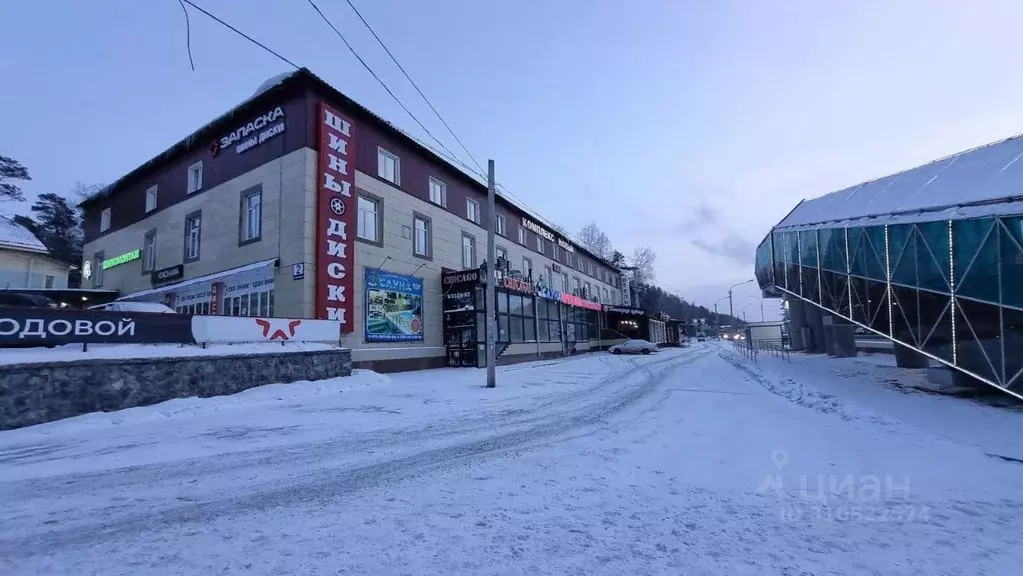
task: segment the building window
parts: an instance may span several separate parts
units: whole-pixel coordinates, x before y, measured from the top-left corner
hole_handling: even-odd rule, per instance
[[[202,189],[203,181],[203,166],[201,161],[194,164],[188,168],[188,176],[187,193],[191,194]]]
[[[398,187],[400,184],[400,161],[398,157],[392,153],[382,148],[378,148],[378,175],[379,177],[392,183]]]
[[[479,224],[480,220],[480,207],[479,203],[475,200],[466,198],[466,218],[471,221],[475,223]]]
[[[373,243],[380,243],[382,236],[382,232],[380,228],[382,213],[380,200],[360,193],[357,202],[358,211],[357,218],[357,238]]]
[[[545,254],[545,244],[543,238],[538,235],[536,237],[536,250],[541,254]]]
[[[93,264],[92,268],[93,288],[102,288],[104,271],[102,266],[105,256],[103,251],[99,251],[94,254]]]
[[[145,233],[143,243],[142,266],[142,273],[146,274],[155,270],[155,265],[157,242],[157,230],[153,229]]]
[[[563,292],[569,292],[570,287],[569,283],[569,279],[567,274],[562,274],[562,285],[560,289]]]
[[[241,199],[241,210],[240,243],[242,245],[260,240],[261,236],[261,220],[262,214],[261,197],[262,193],[261,186],[250,189],[242,192]]]
[[[498,341],[511,343],[522,342],[536,342],[535,323],[535,308],[536,302],[533,296],[500,289],[496,293],[497,301]]]
[[[274,317],[274,289],[266,291],[250,293],[232,297],[225,297],[222,315],[229,316],[258,317]],[[209,313],[208,302],[204,306],[205,313]]]
[[[540,342],[561,342],[561,330],[560,313],[561,307],[558,302],[536,298],[537,325],[539,332],[537,337]]]
[[[507,249],[501,246],[495,246],[495,255],[498,261],[499,262],[503,261],[503,262],[507,263],[508,259]]]
[[[558,261],[560,261],[560,258],[559,247],[556,243],[552,243],[552,252],[553,260]]]
[[[581,296],[581,285],[579,277],[573,277],[573,289],[572,293],[576,296]]]
[[[476,242],[475,237],[469,234],[463,233],[462,238],[462,264],[465,269],[475,268],[477,266],[476,261]]]
[[[564,312],[566,327],[566,336],[569,341],[583,341],[591,339],[598,339],[597,316],[596,312],[574,307],[566,306]]]
[[[44,275],[44,289],[51,289],[54,287],[55,277],[51,275]]]
[[[553,273],[551,267],[545,265],[544,269],[544,273],[543,280],[548,287],[554,289],[553,277]]]
[[[594,267],[592,263],[588,263],[587,267],[588,275],[592,277],[593,275],[594,277]]]
[[[201,235],[201,227],[202,221],[201,212],[196,212],[186,216],[185,231],[185,253],[184,262],[190,262],[197,261],[200,257]]]
[[[532,264],[531,260],[527,257],[523,257],[523,263],[521,272],[523,277],[527,278],[531,277],[532,273]]]
[[[495,214],[495,233],[502,236],[507,236],[506,223],[506,219],[504,215],[500,214]]]
[[[158,186],[155,185],[147,189],[146,193],[145,202],[145,212],[148,213],[153,211],[157,209],[158,190]]]
[[[111,208],[105,208],[101,213],[100,232],[104,232],[110,229],[111,223]]]
[[[431,202],[440,206],[446,206],[446,184],[432,177],[429,177],[429,197]]]
[[[584,293],[583,297],[587,299],[591,299],[593,296],[591,289],[591,285],[589,281],[584,284]]]
[[[518,240],[521,245],[526,245],[527,242],[526,237],[526,231],[524,227],[520,226],[518,228]]]
[[[414,250],[414,255],[418,257],[427,258],[432,258],[432,224],[430,219],[424,216],[418,214],[414,214],[413,238]]]

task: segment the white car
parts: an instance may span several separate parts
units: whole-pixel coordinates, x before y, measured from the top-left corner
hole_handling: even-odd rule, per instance
[[[630,339],[620,344],[611,346],[608,351],[616,355],[625,353],[632,354],[648,354],[658,351],[658,347],[654,344],[646,340],[636,339]]]
[[[92,310],[99,310],[119,312],[167,313],[170,314],[176,314],[175,310],[161,303],[143,302],[112,302],[107,304],[92,306],[87,309]]]

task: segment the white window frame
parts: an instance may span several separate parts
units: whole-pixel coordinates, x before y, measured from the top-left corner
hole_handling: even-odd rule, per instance
[[[111,226],[112,208],[109,207],[104,209],[101,213],[100,230],[101,233],[109,230]]]
[[[559,247],[557,243],[555,242],[551,242],[552,248],[552,254],[553,260],[558,261],[560,261]]]
[[[192,215],[186,219],[186,239],[187,237],[185,260],[189,262],[200,259],[201,253],[202,213]],[[193,223],[198,220],[198,226],[194,227]]]
[[[199,161],[189,167],[187,173],[187,194],[192,194],[203,189],[203,165],[202,161]]]
[[[524,246],[527,244],[527,239],[526,230],[521,224],[518,228],[518,239],[520,244]]]
[[[378,147],[378,176],[384,180],[390,182],[396,186],[400,186],[401,177],[400,176],[400,158],[393,153],[381,147]],[[393,162],[394,175],[393,179],[387,177],[383,168],[385,160]]]
[[[157,243],[157,238],[158,232],[152,229],[151,233],[147,232],[144,236],[144,242],[142,258],[143,258],[143,273],[151,272],[155,270],[155,266]]]
[[[156,210],[158,202],[158,185],[153,185],[146,190],[145,201],[145,211],[147,214]]]
[[[381,204],[379,200],[361,194],[357,196],[357,237],[370,242],[380,242],[380,232],[379,228]],[[372,236],[366,235],[366,229],[365,222],[370,212],[363,210],[363,202],[373,205],[372,218],[372,226],[373,232]]]
[[[442,181],[431,176],[429,178],[429,199],[431,203],[444,207],[447,205],[446,196],[446,184]],[[435,190],[437,193],[435,199]]]
[[[523,267],[521,273],[527,278],[531,276],[532,266],[532,260],[524,255],[523,260]]]
[[[506,217],[502,214],[495,214],[495,233],[501,236],[507,236],[506,223]]]
[[[244,228],[242,238],[243,241],[253,241],[261,237],[262,201],[262,189],[250,192],[244,196],[244,203],[243,207],[245,211],[243,219]],[[255,210],[256,214],[256,219],[252,218],[253,214],[253,210],[251,202],[251,197],[257,197],[259,200]],[[253,222],[255,222],[255,233],[251,234],[253,227]]]
[[[431,240],[431,222],[429,219],[417,216],[413,217],[413,250],[415,255],[426,258],[431,256],[430,248]],[[419,224],[422,223],[423,241],[423,245],[420,247],[420,239],[419,235],[420,231]]]
[[[461,243],[462,249],[462,261],[463,269],[472,269],[476,267],[476,240],[474,236],[466,234],[463,234]]]
[[[544,239],[540,235],[536,235],[536,250],[541,254],[545,254]]]
[[[499,259],[502,258],[506,261],[508,260],[508,253],[506,248],[502,246],[495,246],[495,257]]]
[[[466,198],[466,218],[474,223],[479,224],[480,222],[480,206],[479,202],[470,198]]]

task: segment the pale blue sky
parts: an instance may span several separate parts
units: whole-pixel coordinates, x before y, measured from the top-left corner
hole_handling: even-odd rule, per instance
[[[753,246],[797,201],[1023,131],[1023,87],[1015,56],[1023,52],[1023,3],[1007,1],[900,0],[584,1],[357,0],[356,4],[478,159],[495,158],[498,180],[545,217],[572,231],[595,219],[624,253],[642,243],[656,248],[658,282],[709,307],[731,284],[752,276]],[[0,3],[0,53],[5,54],[0,152],[25,162],[35,179],[24,188],[31,194],[68,191],[75,182],[111,182],[250,95],[260,82],[288,67],[193,10],[191,17],[195,73],[188,66],[183,15],[176,0],[14,0]],[[194,0],[419,137],[415,124],[368,75],[303,0]],[[342,0],[317,0],[324,11],[424,123],[454,151],[458,148]],[[748,302],[751,288],[736,298]]]

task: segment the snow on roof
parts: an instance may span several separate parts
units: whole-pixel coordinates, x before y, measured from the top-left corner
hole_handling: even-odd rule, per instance
[[[17,249],[45,253],[49,254],[47,249],[33,233],[23,226],[5,217],[0,217],[0,247]]]
[[[874,224],[935,220],[942,219],[942,212],[952,210],[951,217],[964,217],[963,206],[984,207],[985,214],[1015,213],[1020,211],[1016,202],[1023,192],[1023,137],[1015,137],[958,153],[899,173],[870,181],[803,202],[778,224],[777,228],[817,225],[828,223],[850,223],[859,219],[880,218]]]

